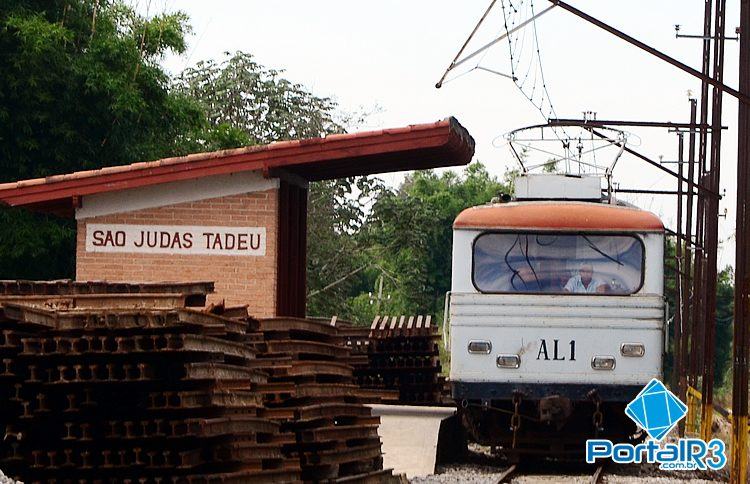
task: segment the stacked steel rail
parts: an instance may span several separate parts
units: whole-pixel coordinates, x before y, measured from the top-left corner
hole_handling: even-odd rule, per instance
[[[377,419],[363,402],[395,401],[397,392],[361,389],[355,382],[350,353],[337,326],[305,319],[281,318],[256,320],[248,316],[245,308],[227,308],[222,304],[193,310],[186,305],[202,305],[213,284],[111,284],[103,283],[0,281],[0,396],[7,404],[0,416],[0,427],[6,432],[0,446],[0,468],[25,482],[229,482],[400,482],[389,470],[383,470]]]
[[[362,392],[354,382],[353,369],[348,363],[349,350],[341,345],[337,328],[327,323],[297,318],[271,318],[251,322],[259,332],[248,336],[248,344],[259,352],[253,365],[269,374],[268,384],[261,386],[266,408],[263,415],[280,423],[283,430],[294,433],[295,441],[284,446],[286,456],[299,459],[303,480],[317,482],[398,482],[390,470],[383,470],[380,440],[377,431],[380,418],[372,416],[370,408],[363,404]]]
[[[175,482],[297,482],[301,473],[297,461],[284,458],[281,447],[294,439],[294,435],[281,433],[280,424],[262,416],[262,400],[258,387],[266,382],[266,376],[254,367],[255,351],[243,343],[247,324],[189,309],[51,309],[15,302],[3,302],[2,328],[3,382],[1,390],[9,406],[2,414],[5,433],[0,460],[5,471],[27,482],[69,481],[82,482],[170,481]]]
[[[214,291],[214,282],[186,282],[136,283],[96,281],[72,281],[66,279],[50,281],[0,280],[0,297],[2,301],[21,300],[30,303],[41,303],[48,306],[87,307],[99,306],[130,307],[148,307],[205,306],[206,295]]]
[[[28,482],[71,479],[81,483],[102,480],[175,479],[179,482],[264,482],[271,479],[291,483],[300,477],[296,461],[284,459],[281,446],[294,437],[280,433],[280,424],[259,416],[263,404],[256,386],[265,382],[265,375],[253,368],[254,352],[237,340],[245,333],[243,324],[191,310],[126,310],[106,312],[79,310],[50,310],[10,303],[4,306],[5,319],[14,327],[6,333],[4,350],[14,353],[14,358],[5,358],[5,376],[13,380],[13,395],[7,395],[6,435],[15,436],[3,462],[6,470]],[[16,328],[24,334],[13,334]]]
[[[340,331],[345,340],[345,344],[352,349],[352,364],[355,368],[357,383],[363,388],[375,391],[398,391],[398,404],[417,405],[440,405],[447,401],[445,379],[441,374],[439,346],[440,335],[437,326],[433,324],[430,316],[377,316],[369,329],[343,325]]]

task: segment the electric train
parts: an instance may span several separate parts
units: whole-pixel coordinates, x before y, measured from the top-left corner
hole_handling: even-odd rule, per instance
[[[599,178],[552,175],[523,175],[517,180],[515,200],[465,209],[455,220],[453,227],[452,285],[446,301],[451,360],[450,377],[452,396],[459,405],[459,414],[471,440],[498,447],[511,458],[526,455],[573,457],[582,454],[586,438],[608,438],[616,442],[639,439],[636,425],[624,414],[625,407],[652,378],[661,378],[667,325],[663,277],[664,225],[656,215],[602,195]]]

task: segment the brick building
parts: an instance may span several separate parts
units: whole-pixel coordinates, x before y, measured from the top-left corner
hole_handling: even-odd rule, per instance
[[[307,211],[307,188],[310,181],[370,174],[468,164],[473,154],[474,143],[466,130],[453,117],[440,122],[386,130],[347,134],[206,153],[9,183],[0,185],[0,203],[77,218],[76,279],[139,282],[184,281],[214,281],[217,287],[212,301],[226,300],[227,304],[248,304],[251,314],[261,317],[280,315],[304,315]]]

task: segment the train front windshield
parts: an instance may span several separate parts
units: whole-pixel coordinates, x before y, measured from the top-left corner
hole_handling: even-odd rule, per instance
[[[632,294],[639,290],[643,281],[644,247],[640,239],[632,235],[610,234],[504,232],[500,233],[485,233],[478,236],[474,243],[472,276],[475,287],[482,293],[526,293],[623,295]]]

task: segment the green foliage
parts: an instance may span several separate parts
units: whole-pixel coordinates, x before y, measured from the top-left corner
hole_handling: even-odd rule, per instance
[[[37,177],[105,166],[153,159],[184,152],[186,133],[198,133],[206,122],[199,106],[184,96],[170,91],[170,79],[158,63],[167,51],[184,52],[185,36],[190,31],[185,14],[179,13],[143,18],[119,0],[23,0],[0,2],[0,51],[2,55],[0,74],[0,182]],[[72,277],[74,251],[60,250],[72,246],[74,236],[69,223],[1,209],[2,228],[27,235],[19,238],[5,233],[0,243],[0,277]]]
[[[88,0],[74,2],[52,1],[21,1],[6,5],[0,12],[0,50],[3,54],[3,68],[0,72],[0,179],[4,181],[41,176],[140,160],[154,159],[180,151],[177,142],[185,131],[200,125],[203,117],[197,105],[168,90],[170,79],[157,63],[167,51],[183,52],[185,48],[184,36],[189,30],[185,14],[167,14],[145,19],[120,2]]]
[[[553,159],[551,159],[546,162],[542,168],[543,173],[557,173],[558,171],[558,166],[559,160]]]
[[[291,82],[281,77],[282,71],[267,68],[254,61],[252,54],[237,51],[222,62],[212,60],[199,62],[196,66],[186,69],[175,82],[178,91],[199,103],[207,115],[210,126],[215,127],[226,126],[245,134],[252,144],[266,144],[274,141],[318,137],[333,133],[343,132],[343,127],[333,120],[337,104],[330,99],[315,96],[299,84]]]
[[[73,220],[61,220],[51,217],[33,214],[21,209],[5,209],[0,211],[0,272],[0,279],[8,278],[37,279],[55,279],[61,276],[72,276],[75,272],[73,257],[75,253],[75,224]]]
[[[669,310],[668,318],[674,317],[676,306],[675,302],[676,290],[675,268],[676,252],[676,248],[675,241],[671,238],[667,237],[665,242],[664,253],[664,270],[665,274],[664,283],[664,294]],[[664,377],[666,382],[671,382],[674,369],[674,350],[675,344],[674,337],[674,319],[670,323],[667,337],[669,341],[667,354],[664,360]]]
[[[717,294],[716,334],[715,373],[715,386],[720,387],[727,384],[730,371],[732,356],[733,323],[734,305],[734,272],[732,267],[728,266],[720,272],[718,281]]]
[[[351,318],[354,314],[347,304],[352,294],[357,294],[360,287],[362,277],[374,262],[369,251],[362,245],[356,234],[360,231],[366,214],[365,209],[373,198],[384,189],[381,181],[376,178],[363,177],[318,182],[310,185],[308,209],[308,223],[307,282],[308,286],[307,313],[316,316],[338,315],[343,318]]]
[[[732,267],[727,266],[718,274],[717,289],[717,301],[714,365],[714,386],[718,389],[727,383],[727,379],[731,369],[732,343],[733,332],[732,325],[734,306],[734,273]],[[665,246],[665,295],[670,311],[670,317],[674,317],[676,309],[676,283],[675,272],[676,246],[673,238],[667,238]],[[666,380],[671,381],[674,364],[674,320],[671,321],[669,329],[669,349],[665,363],[664,371]]]
[[[375,314],[425,314],[442,315],[444,295],[450,288],[452,233],[452,224],[456,216],[465,208],[489,202],[494,197],[507,190],[506,185],[490,175],[482,164],[475,163],[468,166],[460,176],[449,170],[440,175],[432,170],[416,172],[408,176],[398,189],[382,190],[373,204],[371,211],[357,238],[370,259],[370,267],[361,275],[360,292],[349,295],[347,310],[349,317],[368,323]]]
[[[267,68],[256,62],[250,53],[236,52],[221,62],[205,61],[185,70],[176,81],[176,89],[202,107],[207,117],[207,127],[193,134],[191,141],[194,152],[293,139],[318,137],[345,131],[337,119],[336,103],[330,99],[316,96],[301,85],[284,79],[281,71]],[[371,262],[355,236],[360,229],[365,217],[365,210],[374,196],[382,189],[382,183],[376,178],[358,177],[310,183],[308,206],[307,284],[308,289],[307,310],[310,315],[330,316],[335,313],[343,318],[352,314],[345,308],[347,299]],[[344,115],[351,122],[351,115]]]

